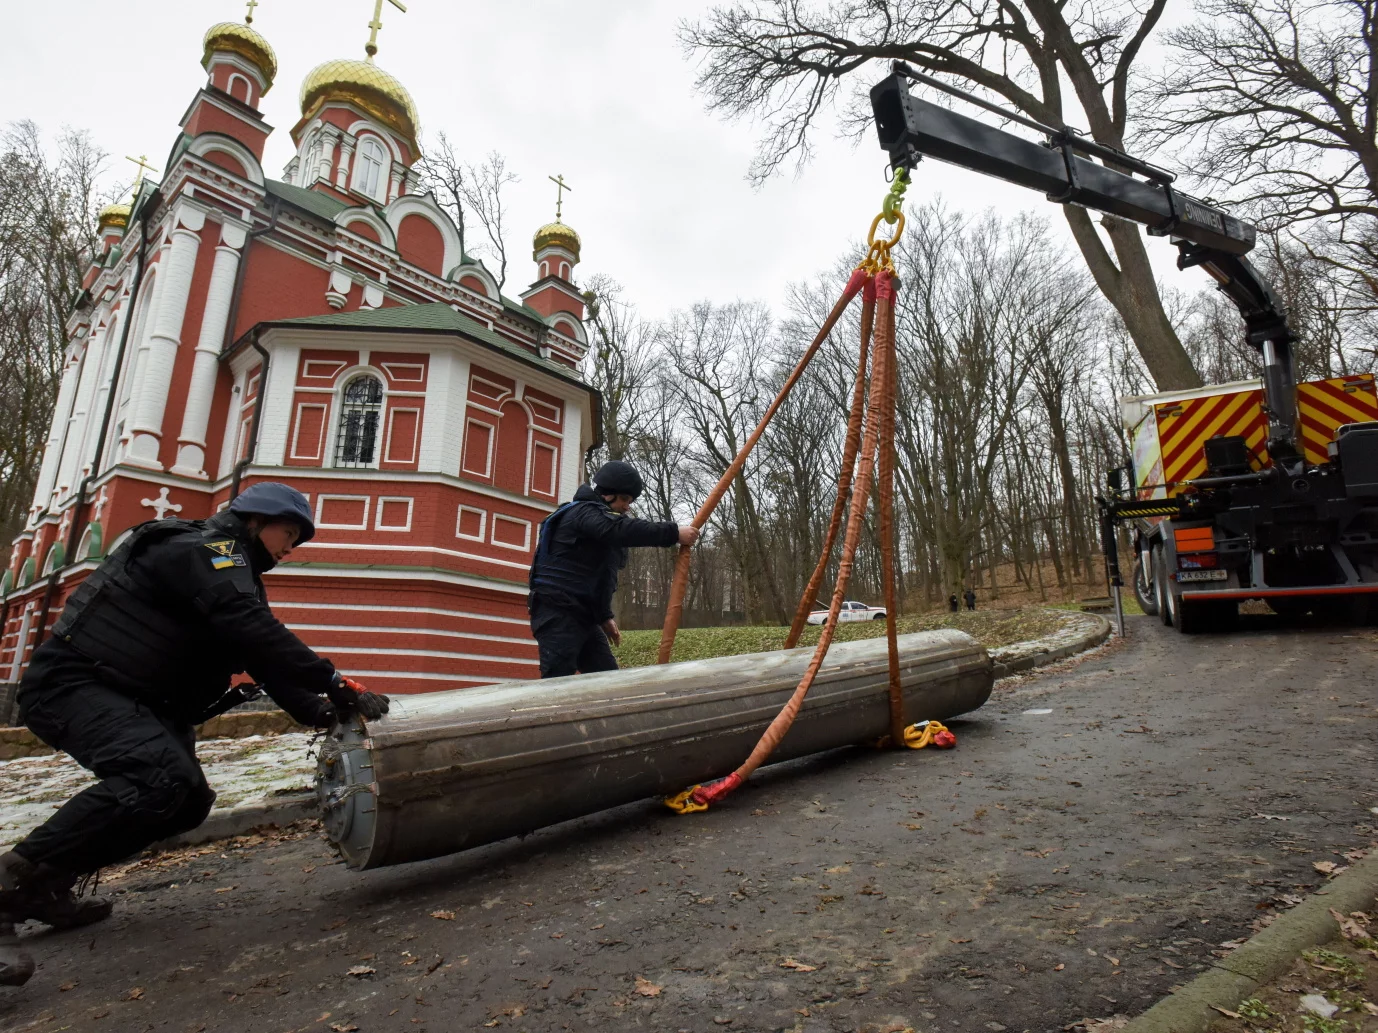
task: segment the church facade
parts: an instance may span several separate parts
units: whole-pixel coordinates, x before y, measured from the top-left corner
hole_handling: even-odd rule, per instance
[[[142,180],[130,204],[109,206],[99,214],[100,242],[69,320],[66,361],[29,519],[1,579],[0,682],[18,682],[39,633],[56,620],[64,599],[135,524],[159,517],[204,518],[256,480],[285,480],[309,496],[319,531],[265,579],[275,613],[339,668],[384,692],[415,692],[537,677],[536,650],[525,618],[526,578],[540,521],[580,483],[586,452],[597,443],[599,398],[576,371],[587,348],[583,298],[572,282],[581,240],[558,216],[533,238],[536,281],[516,300],[505,297],[484,264],[464,254],[455,224],[419,182],[418,113],[402,83],[368,60],[331,60],[311,71],[301,88],[294,156],[281,179],[268,179],[260,165],[270,128],[258,108],[278,69],[271,46],[250,24],[222,23],[204,38],[205,85],[191,101],[158,185]]]

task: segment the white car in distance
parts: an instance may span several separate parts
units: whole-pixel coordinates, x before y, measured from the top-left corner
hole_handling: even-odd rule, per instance
[[[842,623],[873,620],[883,620],[887,618],[887,611],[882,607],[872,607],[860,602],[852,601],[843,602],[838,618],[838,622]],[[807,623],[813,625],[823,625],[826,620],[829,612],[827,608],[812,611],[807,618]]]

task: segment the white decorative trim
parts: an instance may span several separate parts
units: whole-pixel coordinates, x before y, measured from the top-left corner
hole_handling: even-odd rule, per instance
[[[304,378],[328,380],[333,381],[340,372],[346,368],[347,363],[337,360],[316,360],[304,359],[301,376]],[[327,366],[331,368],[331,373],[311,373],[312,366]]]
[[[471,394],[476,394],[492,403],[500,405],[513,394],[512,390],[471,371],[469,389]],[[478,383],[496,389],[499,394],[493,395],[474,390]]]
[[[379,362],[379,365],[392,381],[400,383],[422,383],[426,378],[426,364],[419,363]],[[398,374],[405,371],[416,371],[418,375],[414,376],[403,376]]]
[[[455,571],[435,569],[411,570],[402,569],[380,570],[365,567],[351,568],[322,568],[306,564],[298,565],[289,562],[276,567],[265,576],[269,581],[281,575],[290,576],[348,578],[407,581],[429,581],[503,593],[524,597],[528,595],[527,584],[513,581],[497,581],[480,576],[468,575]]]
[[[386,446],[379,462],[405,464],[415,463],[422,429],[422,409],[414,407],[401,407],[389,406],[386,433]],[[394,429],[393,423],[395,415],[400,412],[416,414],[416,425],[412,440],[410,455],[406,458],[395,458],[392,454],[393,433]]]
[[[293,459],[323,461],[324,453],[324,444],[328,429],[329,405],[324,403],[298,402],[294,423],[293,440],[289,457]],[[301,439],[302,417],[305,409],[318,409],[322,411],[322,416],[319,433],[316,443],[316,452],[310,455],[302,454],[298,450]]]
[[[529,569],[530,563],[520,563],[472,553],[433,546],[419,545],[399,545],[332,542],[321,542],[313,540],[296,547],[300,549],[318,548],[400,552],[422,552],[468,559],[525,570]],[[323,525],[318,522],[317,527],[331,527],[337,525]]]
[[[527,491],[531,493],[537,493],[554,498],[557,494],[559,475],[559,464],[560,448],[533,439],[527,465],[528,479]],[[543,449],[551,453],[551,471],[549,488],[538,488],[534,483],[535,454],[537,449]]]
[[[288,623],[288,627],[297,632],[305,631],[378,634],[397,634],[444,637],[448,638],[471,639],[476,641],[535,646],[535,642],[529,637],[524,638],[442,629],[416,627],[339,625],[329,624],[308,624]],[[370,613],[376,608],[369,606]],[[279,605],[274,603],[274,609]]]
[[[431,194],[403,194],[392,201],[385,210],[384,215],[395,234],[400,231],[401,222],[408,215],[415,214],[427,219],[440,231],[444,245],[444,251],[440,267],[442,271],[448,271],[461,262],[463,255],[458,231],[449,217],[439,205]],[[410,269],[411,263],[403,261]]]
[[[526,552],[530,551],[532,522],[494,512],[490,534],[489,543],[494,546],[512,550]],[[498,540],[497,535],[498,521],[516,524],[522,528],[523,542],[520,546]]]
[[[528,391],[523,391],[523,400],[527,405],[531,412],[532,417],[542,419],[554,424],[557,428],[563,426],[563,409],[552,405],[542,400],[531,397]],[[547,416],[537,411],[539,409],[547,410],[554,415]]]
[[[384,496],[378,496],[375,511],[375,520],[374,529],[379,531],[394,532],[410,532],[412,528],[412,518],[414,503],[414,497]],[[406,520],[404,525],[383,524],[383,518],[384,506],[389,503],[406,503]]]
[[[481,543],[486,541],[488,511],[474,507],[461,504],[458,508],[456,520],[456,528],[455,533],[456,537]],[[472,513],[478,513],[480,522],[477,536],[463,533],[460,529],[462,516],[466,511]]]
[[[493,455],[496,447],[497,429],[495,425],[471,417],[466,419],[464,436],[461,445],[461,461],[460,474],[468,473],[474,476],[486,478],[492,478]],[[485,468],[481,471],[473,470],[466,465],[468,458],[469,428],[472,424],[485,428],[488,432],[488,445],[485,458]]]
[[[483,621],[525,625],[529,624],[529,617],[508,617],[433,607],[401,606],[371,603],[368,608],[372,612],[391,612],[442,616]],[[354,603],[324,603],[274,600],[272,604],[273,609],[290,608],[346,611],[357,614],[359,607]]]
[[[317,503],[315,511],[315,524],[317,528],[348,530],[367,530],[370,507],[372,497],[368,495],[341,495],[321,493],[317,497]],[[323,522],[322,515],[324,504],[328,501],[360,501],[364,502],[362,522],[358,524],[336,524]],[[324,544],[317,542],[307,542],[298,548]]]
[[[476,654],[437,650],[420,650],[405,648],[333,646],[329,648],[332,654],[346,654],[359,656],[390,655],[422,657],[442,659],[474,660],[523,666],[537,666],[538,660],[487,654]]]

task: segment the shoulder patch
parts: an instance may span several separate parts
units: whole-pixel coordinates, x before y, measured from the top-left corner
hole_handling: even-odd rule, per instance
[[[218,555],[211,558],[211,564],[214,569],[219,570],[224,570],[236,567],[243,567],[247,566],[247,562],[244,556],[237,554],[225,556]]]
[[[237,543],[233,540],[222,540],[218,541],[203,543],[205,547],[221,556],[231,556],[235,551]]]

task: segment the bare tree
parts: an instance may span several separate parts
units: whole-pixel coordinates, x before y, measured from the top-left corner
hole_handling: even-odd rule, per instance
[[[518,181],[518,177],[507,169],[505,156],[494,150],[480,163],[465,163],[456,153],[447,135],[442,131],[418,161],[424,185],[434,191],[438,203],[453,219],[460,233],[462,252],[472,257],[490,257],[497,265],[497,279],[500,290],[505,284],[508,260],[503,228],[506,214],[503,192],[507,185]],[[487,238],[487,244],[471,244],[466,232],[470,224],[468,215],[475,219]]]
[[[799,0],[758,0],[717,8],[703,21],[681,26],[685,47],[705,60],[698,82],[713,108],[731,117],[758,116],[769,126],[752,173],[758,179],[770,175],[784,163],[808,158],[811,131],[846,79],[854,87],[870,86],[859,75],[876,72],[880,60],[903,60],[920,69],[995,96],[1048,126],[1062,128],[1081,111],[1096,142],[1122,149],[1128,129],[1134,65],[1161,16],[1167,0],[1105,0],[1068,3],[1057,0],[980,0],[955,5],[929,0],[859,0],[815,6]],[[1117,309],[1160,389],[1195,387],[1202,383],[1163,309],[1139,227],[1108,216],[1096,223],[1085,209],[1064,204],[1063,213],[1101,292]]]
[[[592,344],[585,361],[588,380],[602,394],[603,446],[600,455],[591,458],[596,462],[627,459],[644,431],[643,422],[650,397],[647,391],[650,368],[653,358],[651,344],[659,329],[640,318],[635,307],[625,300],[622,286],[606,274],[596,274],[588,279],[584,294],[588,310],[586,325],[591,332]]]
[[[1153,118],[1144,124],[1145,138],[1191,157],[1187,164],[1197,175],[1250,205],[1272,228],[1321,219],[1328,224],[1334,247],[1319,252],[1360,276],[1371,304],[1378,302],[1378,47],[1378,0],[1197,0],[1198,21],[1164,34],[1171,56],[1152,88]]]
[[[105,201],[96,184],[107,158],[84,133],[66,129],[57,137],[55,150],[49,151],[36,124],[23,120],[8,126],[0,153],[0,548],[6,549],[22,527],[32,496],[63,364],[66,342],[65,324],[81,292],[82,278],[95,245],[95,210]]]

